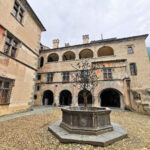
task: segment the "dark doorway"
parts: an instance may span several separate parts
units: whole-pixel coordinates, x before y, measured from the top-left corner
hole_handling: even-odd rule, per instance
[[[83,95],[84,91],[83,90],[79,92],[78,97],[78,105],[80,106],[84,105],[84,100]],[[92,105],[92,96],[91,92],[87,90],[86,92],[88,96],[87,97],[87,103],[88,105]]]
[[[49,90],[48,90],[44,92],[43,96],[43,100],[42,101],[43,105],[52,105],[54,101],[54,99],[53,92],[52,92]]]
[[[107,89],[103,91],[100,96],[101,98],[101,106],[104,107],[120,107],[120,94],[117,90],[111,89]]]
[[[65,106],[70,106],[72,103],[72,95],[70,91],[65,90],[61,92],[60,95],[60,105]]]

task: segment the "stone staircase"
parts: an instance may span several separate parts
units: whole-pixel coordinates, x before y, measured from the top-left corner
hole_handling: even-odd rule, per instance
[[[150,115],[150,102],[148,101],[146,101],[142,102],[141,100],[137,100],[136,102],[138,110],[138,111],[144,113],[142,114]]]
[[[142,102],[143,109],[145,112],[145,114],[150,115],[150,102],[144,102],[143,104]]]

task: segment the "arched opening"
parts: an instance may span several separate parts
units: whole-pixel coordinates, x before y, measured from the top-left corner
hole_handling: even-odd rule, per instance
[[[39,62],[40,67],[43,67],[44,63],[44,58],[42,56],[40,59],[40,64]]]
[[[85,91],[83,90],[79,92],[78,97],[78,105],[80,106],[84,105],[84,97],[83,96]],[[90,91],[86,90],[87,99],[87,103],[88,105],[92,105],[92,95]]]
[[[111,47],[107,46],[105,46],[101,48],[98,50],[98,57],[105,56],[109,56],[114,55],[114,51]]]
[[[93,51],[89,49],[84,49],[86,50],[82,50],[79,54],[79,58],[81,59],[86,58],[93,58]]]
[[[101,106],[104,107],[116,107],[120,108],[121,107],[120,98],[120,94],[121,96],[120,92],[114,89],[105,89],[105,91],[104,89],[100,95],[101,101]]]
[[[66,90],[65,90],[60,93],[60,97],[59,104],[63,106],[70,106],[72,103],[72,95],[70,91]]]
[[[43,105],[52,105],[54,101],[54,99],[53,92],[49,90],[45,91],[44,90],[43,97],[42,101]]]
[[[54,53],[50,54],[48,57],[47,62],[52,62],[60,60],[59,59],[59,58],[58,54]]]
[[[66,51],[63,55],[63,61],[70,60],[75,60],[75,54],[73,52],[69,51],[67,53]]]

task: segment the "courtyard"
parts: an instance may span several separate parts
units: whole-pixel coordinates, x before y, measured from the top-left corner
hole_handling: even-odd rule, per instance
[[[8,116],[0,117],[0,150],[57,150],[104,150],[150,150],[150,116],[143,115],[132,112],[126,111],[117,110],[113,110],[111,114],[111,121],[120,124],[128,133],[128,138],[126,138],[121,141],[117,142],[114,144],[104,148],[100,147],[96,147],[89,145],[85,144],[66,144],[60,143],[58,139],[50,132],[48,130],[48,126],[52,124],[58,120],[61,120],[61,109],[54,107],[39,107],[32,111]]]

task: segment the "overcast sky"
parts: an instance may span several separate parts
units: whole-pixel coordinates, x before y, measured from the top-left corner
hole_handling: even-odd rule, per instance
[[[89,34],[91,40],[97,40],[101,39],[101,35],[102,33],[104,38],[123,37],[137,35],[141,34],[150,33],[150,0],[28,0],[31,6],[38,16],[47,30],[46,32],[42,34],[42,40],[41,38],[42,43],[50,47],[52,46],[52,39],[60,39],[60,46],[64,46],[64,43],[69,43],[72,45],[82,43],[82,35]],[[146,41],[147,44],[150,48],[150,36]]]

